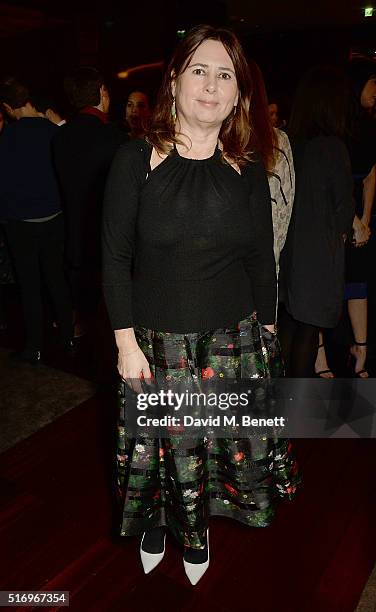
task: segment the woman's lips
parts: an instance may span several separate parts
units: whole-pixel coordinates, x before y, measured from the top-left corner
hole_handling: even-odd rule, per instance
[[[201,100],[199,99],[196,101],[208,107],[213,107],[217,105],[218,104],[217,102]]]

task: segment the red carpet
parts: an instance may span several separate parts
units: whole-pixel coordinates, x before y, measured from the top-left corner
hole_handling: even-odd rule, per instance
[[[184,575],[180,551],[170,539],[164,561],[150,576],[144,577],[138,557],[139,541],[135,538],[118,540],[112,531],[113,523],[111,489],[111,446],[115,409],[111,401],[103,395],[84,403],[0,456],[0,590],[70,590],[71,600],[70,611],[147,611],[264,612],[353,612],[376,559],[376,496],[375,492],[376,440],[304,440],[295,442],[305,484],[295,501],[281,503],[275,523],[269,529],[250,529],[225,519],[212,519],[211,524],[211,566],[198,586],[192,588]]]

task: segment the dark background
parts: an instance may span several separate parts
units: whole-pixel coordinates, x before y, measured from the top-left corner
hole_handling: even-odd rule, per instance
[[[117,72],[139,65],[166,61],[178,39],[178,30],[186,30],[197,22],[231,26],[239,34],[248,54],[259,63],[263,71],[269,91],[289,99],[293,92],[298,78],[310,65],[322,63],[345,63],[351,55],[364,54],[376,58],[376,16],[365,18],[363,0],[318,0],[314,2],[270,0],[256,3],[248,0],[227,1],[223,0],[163,0],[158,2],[75,0],[56,2],[48,0],[10,0],[0,3],[0,75],[16,73],[48,88],[61,98],[62,77],[73,67],[82,64],[95,65],[104,72],[112,91],[113,109],[119,107],[129,90],[141,88],[154,97],[159,85],[162,68],[142,70],[126,79],[117,78]]]

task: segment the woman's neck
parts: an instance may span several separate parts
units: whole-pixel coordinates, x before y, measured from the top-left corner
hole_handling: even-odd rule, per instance
[[[176,145],[177,150],[181,156],[196,159],[205,159],[212,156],[218,144],[218,139],[220,128],[216,126],[208,128],[193,127],[184,122],[177,122],[176,129],[176,135],[185,145]]]

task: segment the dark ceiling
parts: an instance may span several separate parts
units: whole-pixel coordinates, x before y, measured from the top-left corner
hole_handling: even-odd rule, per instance
[[[33,8],[27,6],[27,2],[23,2],[25,6],[21,6],[21,3],[12,2],[11,4],[0,2],[0,38],[9,38],[23,34],[23,33],[60,25],[65,21],[62,17],[58,15],[47,14],[37,5]]]
[[[226,21],[243,30],[259,27],[266,29],[275,29],[298,28],[304,26],[343,26],[376,23],[376,16],[364,18],[364,0],[316,0],[309,2],[302,0],[270,0],[257,2],[246,0],[207,0],[195,1],[163,0],[156,3],[142,2],[143,17],[147,19],[148,15],[155,13],[155,3],[159,12],[166,15],[175,14],[177,21],[218,21]],[[48,27],[64,20],[69,21],[78,16],[85,14],[96,17],[99,21],[110,22],[118,15],[126,16],[130,21],[140,9],[132,2],[110,0],[104,3],[94,0],[66,0],[55,2],[48,0],[8,0],[8,2],[0,2],[0,37],[7,37],[30,30]]]
[[[229,12],[230,19],[235,22],[244,19],[246,26],[251,27],[256,25],[280,28],[319,25],[335,26],[354,25],[376,20],[376,16],[371,18],[364,18],[364,6],[372,6],[372,2],[365,4],[364,0],[314,0],[310,1],[304,0],[269,0],[256,2],[240,0],[228,0],[227,5]]]
[[[0,0],[0,73],[33,74],[33,76],[61,79],[61,75],[80,63],[96,65],[116,84],[117,72],[142,64],[154,63],[167,58],[176,42],[176,31],[201,22],[232,26],[240,35],[248,54],[260,64],[268,80],[277,82],[278,89],[285,89],[288,78],[294,84],[303,69],[314,63],[345,62],[353,50],[372,55],[376,50],[376,15],[364,18],[365,0],[226,0],[156,0],[152,1],[102,0]],[[149,70],[148,77],[152,91],[156,88],[160,73],[153,76]],[[130,86],[130,83],[122,83],[121,87]]]

